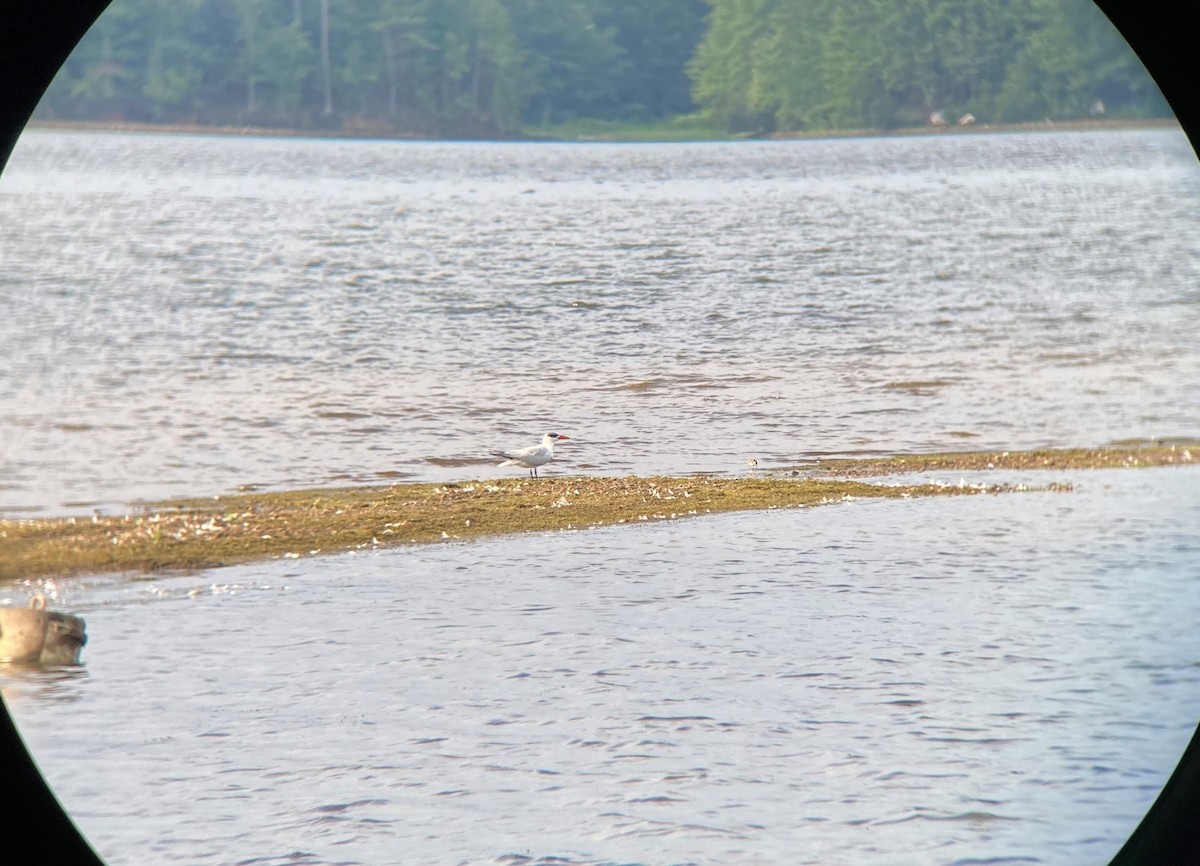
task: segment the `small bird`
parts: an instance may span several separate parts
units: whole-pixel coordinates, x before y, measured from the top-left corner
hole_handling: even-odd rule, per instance
[[[553,447],[556,441],[570,439],[565,435],[549,432],[544,435],[540,444],[510,451],[492,451],[492,455],[505,459],[499,466],[509,466],[516,465],[530,470],[531,477],[537,478],[537,467],[547,464],[553,459]]]

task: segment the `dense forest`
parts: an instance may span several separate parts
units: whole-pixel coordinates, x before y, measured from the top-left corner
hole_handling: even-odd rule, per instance
[[[892,128],[925,124],[933,114],[953,120],[968,113],[985,123],[1078,118],[1101,113],[1119,117],[1169,116],[1169,108],[1129,46],[1090,0],[293,0],[115,0],[64,65],[38,110],[37,118],[279,127],[363,133],[503,137],[582,118],[655,124],[685,115],[729,132]]]

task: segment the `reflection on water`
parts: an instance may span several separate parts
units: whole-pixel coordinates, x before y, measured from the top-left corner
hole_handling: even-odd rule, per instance
[[[25,663],[0,663],[0,689],[6,702],[18,704],[27,699],[68,703],[80,700],[82,696],[80,688],[88,678],[87,670],[82,664],[68,665],[41,665]]]
[[[267,487],[495,477],[512,472],[483,465],[490,451],[555,429],[573,437],[549,471],[596,473],[739,472],[749,455],[768,468],[818,454],[1082,444],[1196,434],[1200,400],[1200,277],[1197,160],[1179,131],[1140,131],[653,145],[355,142],[29,131],[0,181],[0,220],[5,228],[0,297],[12,314],[0,319],[0,513],[121,510],[132,500]]]
[[[1065,472],[1077,490],[944,500],[872,501],[270,563],[137,581],[94,577],[60,589],[61,603],[89,619],[87,675],[57,682],[75,701],[42,700],[23,682],[5,681],[5,694],[47,777],[83,831],[112,866],[150,862],[316,864],[413,862],[526,864],[704,863],[853,864],[1008,862],[1091,865],[1111,858],[1161,788],[1200,716],[1199,469]],[[990,473],[988,481],[1033,481],[1031,474]]]

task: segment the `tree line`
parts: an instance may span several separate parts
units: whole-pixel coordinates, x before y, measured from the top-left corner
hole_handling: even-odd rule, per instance
[[[714,0],[711,20],[690,66],[696,99],[720,124],[733,129],[814,129],[887,128],[918,125],[937,113],[948,119],[970,116],[1000,122],[1080,118],[1107,112],[1126,117],[1170,116],[1168,107],[1133,51],[1091,0]]]
[[[731,132],[891,128],[968,115],[987,121],[1069,119],[1098,114],[1125,117],[1169,116],[1169,108],[1133,52],[1091,0],[115,0],[65,63],[34,117],[40,118],[280,127],[385,134],[502,136],[581,118],[644,123],[691,115]]]

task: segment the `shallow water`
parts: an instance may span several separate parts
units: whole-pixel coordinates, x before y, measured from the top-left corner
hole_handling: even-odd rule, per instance
[[[1181,133],[1157,131],[682,145],[516,145],[284,140],[28,132],[1,180],[0,514],[123,511],[148,498],[264,487],[501,477],[486,451],[533,440],[548,427],[570,435],[548,473],[741,472],[752,454],[765,470],[825,454],[1089,444],[1194,435],[1200,430],[1200,296],[1196,160]],[[932,500],[868,501],[578,532],[274,562],[184,575],[120,575],[2,587],[0,603],[24,604],[35,591],[89,622],[81,669],[0,675],[4,697],[56,792],[109,864],[544,863],[1095,864],[1113,855],[1159,791],[1200,717],[1200,469],[982,475],[992,481],[1074,481],[1076,491]]]
[[[1185,136],[1174,130],[657,145],[377,142],[29,131],[0,180],[0,298],[9,314],[0,319],[0,514],[123,511],[131,500],[227,492],[249,484],[279,487],[500,476],[487,451],[531,443],[549,428],[571,435],[551,471],[586,473],[737,472],[752,455],[766,468],[822,454],[1089,444],[1194,434],[1200,426],[1199,170]]]
[[[1156,796],[1200,718],[1200,537],[1200,469],[1073,472],[1076,491],[931,500],[873,501],[262,564],[182,576],[143,579],[97,578],[55,586],[59,603],[87,617],[91,639],[81,673],[4,678],[4,695],[48,778],[79,825],[109,863],[527,863],[690,863],[937,864],[993,862],[1095,865],[1112,856]]]

